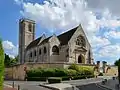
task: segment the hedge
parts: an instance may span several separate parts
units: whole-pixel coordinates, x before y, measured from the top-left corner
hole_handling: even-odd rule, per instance
[[[94,73],[92,69],[88,67],[84,66],[72,65],[67,69],[61,68],[44,68],[36,69],[32,69],[28,71],[27,71],[26,75],[27,73],[27,80],[31,80],[38,81],[36,80],[44,81],[49,77],[61,77],[62,80],[68,80],[72,77],[82,79],[88,77],[94,76]]]
[[[3,90],[3,85],[4,73],[4,51],[2,46],[2,42],[0,38],[0,90]]]
[[[69,77],[70,76],[63,77],[59,77],[57,78],[61,78],[62,81],[68,80],[72,79],[71,80],[81,79],[92,78],[95,76],[93,75],[83,75],[79,76],[75,76]],[[27,77],[27,80],[30,81],[47,81],[48,77]],[[54,78],[54,77],[53,76],[53,78]]]
[[[49,84],[56,83],[61,83],[62,79],[58,77],[52,77],[48,78],[48,80]]]
[[[46,81],[47,79],[47,77],[27,77],[27,81]]]

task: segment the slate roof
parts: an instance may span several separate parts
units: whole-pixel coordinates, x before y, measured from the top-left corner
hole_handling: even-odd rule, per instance
[[[33,41],[27,46],[26,50],[31,49],[33,47],[37,46],[40,41],[42,37],[43,36],[40,37]]]
[[[40,44],[40,45],[48,42],[48,41],[52,36],[49,37],[43,40]]]
[[[78,26],[64,33],[57,36],[60,41],[61,45],[65,45],[69,43],[68,42],[71,38],[75,32],[77,30]],[[42,37],[42,36],[33,41],[27,46],[26,50],[27,50],[33,47],[37,46]],[[40,44],[40,45],[48,42],[48,41],[52,36],[49,37],[43,40]]]
[[[69,43],[68,42],[71,38],[79,26],[76,27],[64,33],[59,35],[60,36],[57,36],[60,41],[61,45],[65,45]]]

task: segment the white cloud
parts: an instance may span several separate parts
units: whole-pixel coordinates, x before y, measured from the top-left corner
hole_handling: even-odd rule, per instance
[[[11,56],[9,57],[13,57],[17,55],[18,53],[18,46],[15,46],[11,41],[5,40],[7,41],[3,41],[2,43],[5,53],[7,53],[7,54]]]
[[[65,30],[69,30],[69,28],[75,27],[77,25],[81,23],[82,23],[84,29],[89,39],[91,36],[95,36],[95,34],[99,31],[99,27],[107,27],[114,28],[120,25],[120,21],[117,20],[115,16],[114,18],[109,10],[110,9],[105,9],[101,12],[100,10],[99,13],[101,14],[102,18],[100,20],[96,19],[95,11],[93,9],[89,9],[87,6],[88,3],[83,0],[49,0],[49,3],[48,1],[44,1],[44,4],[35,3],[35,4],[29,2],[25,3],[24,1],[23,6],[23,10],[21,10],[22,15],[26,17],[28,17],[35,20],[39,23],[41,27],[46,28],[52,32],[58,32],[56,31],[61,30],[61,32],[64,32]]]
[[[44,4],[34,3],[26,2],[22,2],[22,6],[23,4],[21,11],[20,11],[23,16],[27,17],[36,21],[40,26],[49,30],[51,31],[49,32],[57,32],[58,30],[62,30],[58,32],[64,32],[64,31],[76,26],[77,25],[81,23],[86,34],[88,38],[91,43],[92,48],[93,46],[94,51],[96,51],[96,48],[103,47],[103,48],[107,45],[111,44],[111,42],[108,37],[104,38],[102,36],[96,36],[97,32],[98,34],[100,30],[99,28],[101,27],[105,27],[112,28],[113,30],[117,27],[120,26],[120,22],[115,14],[113,14],[113,11],[115,11],[116,4],[115,6],[111,5],[113,3],[119,4],[115,2],[117,1],[120,2],[117,0],[113,1],[105,0],[91,0],[93,1],[88,0],[84,1],[84,0],[49,0],[45,1],[44,0]],[[114,39],[118,38],[120,37],[119,32],[113,31],[111,31],[107,33],[107,36],[114,37]],[[99,19],[96,18],[96,12],[100,14],[101,18]],[[101,56],[103,50],[100,51]],[[107,46],[107,49],[104,49],[109,51]],[[100,7],[99,5],[100,3]],[[114,33],[111,33],[112,32]],[[111,46],[112,48],[112,45]]]
[[[104,33],[105,37],[110,38],[111,37],[115,39],[120,39],[120,32],[118,31],[113,30],[115,31],[110,31],[105,33],[105,35]]]
[[[119,58],[120,48],[120,44],[112,44],[114,45],[109,45],[102,48],[99,52],[99,53],[102,57],[115,58]]]
[[[14,48],[15,48],[15,47],[12,42],[11,42],[7,40],[8,41],[3,41],[2,44],[3,44],[3,48],[6,49],[10,50]]]
[[[101,36],[91,36],[90,42],[91,42],[93,48],[102,47],[106,46],[107,45],[111,44],[111,43],[108,39],[100,37]]]

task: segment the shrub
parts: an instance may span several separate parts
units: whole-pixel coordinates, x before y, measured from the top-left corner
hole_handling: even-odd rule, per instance
[[[55,69],[49,68],[47,69],[43,69],[42,72],[42,77],[54,77],[55,75]]]
[[[52,77],[48,78],[48,80],[49,84],[56,83],[61,83],[62,79],[57,77]]]
[[[99,73],[98,77],[99,76],[103,76],[103,73]]]
[[[48,79],[45,77],[27,77],[27,81],[46,81]]]
[[[74,70],[79,71],[79,66],[75,64],[73,64],[69,66],[68,69],[70,69]]]
[[[82,66],[77,66],[73,64],[73,65],[70,66],[69,69],[59,68],[48,68],[36,69],[32,69],[28,71],[27,72],[27,76],[29,79],[30,80],[36,77],[38,78],[39,77],[47,77],[45,78],[52,77],[61,77],[63,81],[64,80],[69,80],[70,78],[75,76],[75,78],[84,78],[84,76],[88,76],[89,79],[90,75],[93,76],[94,74],[92,69],[88,67]],[[77,77],[78,76],[80,77]],[[30,78],[31,77],[33,78]]]
[[[55,76],[58,77],[67,76],[67,69],[60,68],[56,68],[55,71]]]
[[[77,72],[76,70],[68,69],[67,72],[67,76],[74,76],[78,73]]]
[[[62,79],[62,81],[69,80],[70,80],[70,77],[68,76],[64,76],[66,77],[61,77]]]

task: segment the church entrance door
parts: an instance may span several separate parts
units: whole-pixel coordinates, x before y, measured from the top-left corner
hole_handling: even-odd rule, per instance
[[[82,56],[80,54],[78,58],[78,63],[82,63]]]

